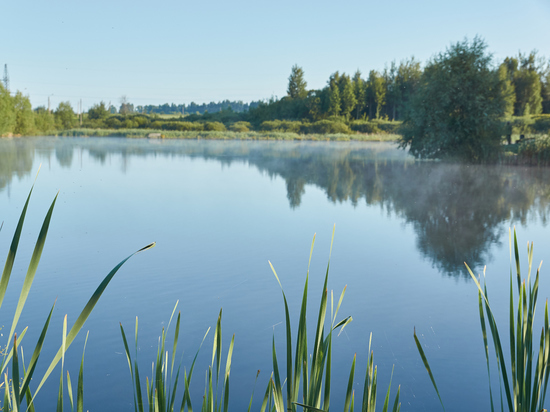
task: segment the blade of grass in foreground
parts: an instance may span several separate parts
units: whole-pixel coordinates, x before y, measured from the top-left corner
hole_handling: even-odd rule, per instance
[[[420,343],[417,337],[415,329],[414,330],[414,339],[415,341],[420,355],[426,368],[429,375],[432,383],[437,394],[443,409],[445,412],[445,409],[434,378],[430,367],[427,359]]]
[[[123,260],[111,270],[111,271],[104,279],[93,294],[77,319],[68,334],[66,340],[66,349],[68,349],[78,333],[82,328],[85,322],[109,283],[121,267],[132,257],[136,254],[154,247],[155,243],[154,242],[133,253]],[[62,352],[63,348],[60,348],[50,364],[34,394],[33,400],[55,367],[62,357]]]

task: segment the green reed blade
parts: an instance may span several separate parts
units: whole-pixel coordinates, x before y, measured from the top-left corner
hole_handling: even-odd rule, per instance
[[[220,370],[222,345],[221,336],[221,326],[222,308],[220,311],[217,322],[214,337],[214,341],[212,355],[212,367],[214,367],[214,360],[216,360],[216,387],[219,380],[219,374]]]
[[[326,356],[326,360],[325,383],[325,392],[323,401],[322,406],[325,410],[329,410],[330,401],[331,379],[331,371],[332,349],[332,329],[328,335],[327,340],[328,338],[328,343],[326,351],[327,355]]]
[[[354,391],[353,390],[352,395],[351,401],[350,408],[349,412],[354,412],[354,403],[355,399],[354,395]]]
[[[57,412],[63,412],[63,380],[64,364],[64,360],[66,349],[67,324],[67,315],[65,315],[63,323],[62,339],[62,343],[61,347],[62,351],[61,358],[61,372],[59,389],[58,394],[57,408]],[[36,392],[35,395],[36,397]]]
[[[394,368],[394,364],[392,367],[392,371],[389,384],[384,403],[382,411],[385,412],[389,411],[388,410],[390,393],[391,388],[391,384],[393,376]]]
[[[481,294],[478,290],[478,300],[480,320],[483,338],[486,360],[488,376],[489,384],[489,392],[490,396],[491,412],[494,412],[494,404],[492,391],[491,384],[490,365],[488,347],[488,341],[487,337],[486,324],[484,314],[483,303]]]
[[[514,251],[515,255],[516,271],[518,287],[519,290],[521,290],[521,278],[519,253],[516,230],[514,226]]]
[[[274,380],[273,393],[275,405],[277,412],[284,412],[284,403],[283,399],[281,383],[280,382],[279,371],[276,353],[274,336],[273,335],[272,347],[273,369]]]
[[[314,407],[315,406],[309,406],[305,404],[297,402],[294,402],[294,404],[298,405],[304,408],[304,410],[308,410],[316,412],[326,412],[326,410]]]
[[[13,393],[14,410],[16,406],[19,409],[20,401],[20,395],[19,386],[20,382],[19,377],[18,349],[17,344],[17,337],[15,334],[14,338],[13,351],[12,374],[13,387],[14,395]]]
[[[424,364],[426,368],[432,383],[437,394],[443,409],[444,410],[445,410],[444,406],[433,376],[432,372],[427,359],[420,343],[417,337],[415,329],[414,330],[414,339],[418,350]]]
[[[400,409],[400,404],[399,400],[400,396],[400,386],[399,384],[396,396],[394,400],[394,402],[392,412],[398,412]]]
[[[4,385],[5,389],[4,394],[4,403],[3,401],[4,409],[7,405],[8,409],[8,412],[11,408],[11,401],[9,391],[9,385],[7,373],[4,373]]]
[[[28,370],[25,374],[23,381],[21,385],[20,396],[26,393],[35,370],[38,359],[41,352],[52,315],[55,306],[55,302],[54,302],[48,316],[38,340],[34,351],[29,364]],[[28,402],[28,406],[33,404]]]
[[[11,403],[12,408],[11,412],[18,412],[19,410],[19,406],[20,406],[16,401],[15,396],[16,391],[14,390],[13,383],[13,379],[12,382],[12,405]]]
[[[89,334],[89,332],[87,332],[84,344],[79,374],[77,386],[77,412],[83,412],[83,375],[84,359],[85,351]]]
[[[67,389],[70,403],[71,411],[74,411],[74,405],[73,398],[72,385],[70,377],[69,371],[67,371]]]
[[[272,385],[273,380],[272,378],[273,374],[272,374],[268,383],[265,393],[260,410],[260,412],[265,412],[266,408],[267,407],[270,395],[271,394],[273,390]]]
[[[6,291],[12,271],[15,258],[17,251],[24,222],[28,206],[34,186],[34,183],[30,191],[23,208],[14,234],[6,260],[0,281],[0,306],[1,308]]]
[[[25,304],[33,282],[45,243],[55,204],[59,193],[55,197],[47,213],[40,231],[28,268],[17,305],[8,339],[9,342],[13,336],[22,311]]]
[[[66,343],[68,349],[76,336],[81,329],[109,283],[121,267],[132,257],[136,254],[145,251],[154,247],[156,243],[152,243],[135,252],[130,255],[113,268],[110,273],[106,276],[93,294],[77,319],[73,325],[67,336]],[[55,367],[61,358],[62,349],[60,348],[51,363],[44,375],[38,387],[35,392],[34,397],[36,396]]]
[[[331,323],[334,324],[335,321],[339,310],[345,294],[347,287],[347,285],[345,285],[339,299],[336,310],[333,316]],[[334,327],[333,328],[334,330]]]
[[[24,396],[26,400],[28,406],[27,411],[30,412],[34,412],[35,410],[34,405],[31,404],[31,402],[32,396],[29,388],[27,386],[27,390],[23,393],[22,390],[20,391],[21,395],[20,394],[21,399]],[[25,367],[25,363],[23,349],[21,346],[21,355],[23,370],[23,375],[26,376],[27,374],[27,368]]]
[[[278,282],[281,288],[282,293],[284,302],[285,310],[285,320],[286,342],[286,349],[287,357],[286,355],[287,367],[287,407],[288,411],[296,409],[292,407],[293,394],[293,390],[295,387],[292,374],[292,343],[291,328],[290,317],[287,300],[279,278],[273,266],[269,260],[268,262],[272,271]]]
[[[354,354],[354,356],[350,372],[346,393],[344,405],[344,412],[349,412],[351,399],[353,392],[353,385],[355,369],[356,361],[356,354]]]
[[[258,377],[260,373],[260,370],[258,370],[254,384],[253,389],[250,400],[249,405],[247,411],[248,412],[252,411],[251,410],[252,403],[255,389]]]
[[[508,404],[510,410],[513,410],[508,377],[506,367],[504,360],[504,354],[495,320],[486,295],[483,291],[479,282],[467,264],[465,262],[465,265],[470,275],[482,296],[484,298],[487,315],[487,319],[489,324],[492,335],[496,354],[497,352],[497,358],[500,363],[501,371],[504,382],[505,391]]]
[[[178,312],[178,315],[176,323],[176,328],[174,336],[173,350],[172,354],[171,373],[172,376],[174,366],[174,362],[176,357],[176,353],[179,336],[180,325],[181,317],[181,312]]]

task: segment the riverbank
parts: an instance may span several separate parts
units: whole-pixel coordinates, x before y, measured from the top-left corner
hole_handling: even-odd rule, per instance
[[[251,131],[245,132],[223,131],[161,131],[153,129],[101,129],[75,128],[56,133],[57,136],[74,137],[116,137],[139,138],[183,139],[226,140],[290,140],[313,141],[398,141],[401,135],[384,133],[374,134],[368,134],[364,133],[350,134],[339,133],[335,134],[304,134],[289,132],[259,132]]]

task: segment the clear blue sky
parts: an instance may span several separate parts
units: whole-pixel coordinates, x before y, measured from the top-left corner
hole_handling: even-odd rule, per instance
[[[288,77],[293,63],[303,67],[309,88],[322,88],[332,72],[338,71],[352,74],[359,68],[365,76],[371,69],[382,70],[386,63],[414,56],[422,63],[454,42],[479,35],[485,39],[496,60],[537,49],[540,55],[550,58],[550,0],[479,0],[445,1],[437,0],[341,1],[262,0],[206,1],[129,1],[125,0],[67,1],[11,0],[2,3],[0,30],[0,70],[8,63],[11,91],[18,90],[29,96],[34,107],[46,104],[49,95],[53,106],[68,99],[74,108],[81,97],[85,109],[101,100],[119,106],[120,97],[125,94],[134,105],[220,101],[224,99],[249,101],[285,95]]]

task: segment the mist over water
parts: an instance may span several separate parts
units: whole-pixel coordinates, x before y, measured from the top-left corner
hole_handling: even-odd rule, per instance
[[[256,393],[263,393],[271,367],[271,337],[275,333],[280,358],[284,357],[284,313],[280,291],[266,263],[269,258],[280,276],[296,323],[312,236],[317,233],[310,287],[312,311],[318,300],[328,256],[332,224],[337,226],[328,287],[338,296],[345,284],[349,287],[340,312],[355,319],[335,342],[333,372],[342,374],[333,386],[332,406],[342,404],[353,353],[358,353],[357,383],[363,378],[369,334],[373,332],[374,351],[382,387],[386,386],[392,366],[396,364],[393,382],[401,385],[403,410],[432,410],[438,403],[412,341],[413,325],[420,333],[448,410],[480,410],[488,407],[486,370],[476,305],[477,293],[464,268],[464,261],[478,273],[488,264],[488,282],[496,307],[506,308],[508,269],[508,226],[518,225],[521,241],[535,240],[535,261],[544,258],[547,247],[550,200],[550,171],[542,168],[461,165],[417,161],[390,143],[191,141],[136,140],[112,138],[28,138],[0,140],[0,208],[5,226],[0,235],[0,250],[6,251],[20,211],[38,168],[42,164],[30,210],[19,264],[22,271],[44,214],[57,190],[61,191],[50,234],[27,312],[20,323],[39,333],[42,312],[59,295],[58,318],[66,312],[75,317],[103,276],[124,257],[153,240],[159,246],[127,264],[113,281],[86,326],[91,335],[87,351],[85,409],[100,409],[96,393],[111,400],[114,410],[133,410],[130,380],[117,322],[132,330],[136,315],[140,317],[141,360],[145,367],[156,355],[156,339],[178,298],[183,318],[184,362],[187,366],[208,326],[213,326],[220,307],[224,309],[224,352],[233,333],[236,337],[232,374],[231,403],[233,411],[246,409],[257,369],[262,369]],[[72,348],[68,364],[78,365],[84,336]],[[203,378],[198,372],[195,383],[195,409],[200,405]],[[55,401],[56,383],[51,379],[52,390],[42,395],[44,404]],[[212,335],[204,344],[202,366],[208,363]],[[548,298],[548,281],[541,279],[541,299]],[[1,316],[10,316],[9,308],[2,307]],[[459,393],[470,393],[468,400]]]

